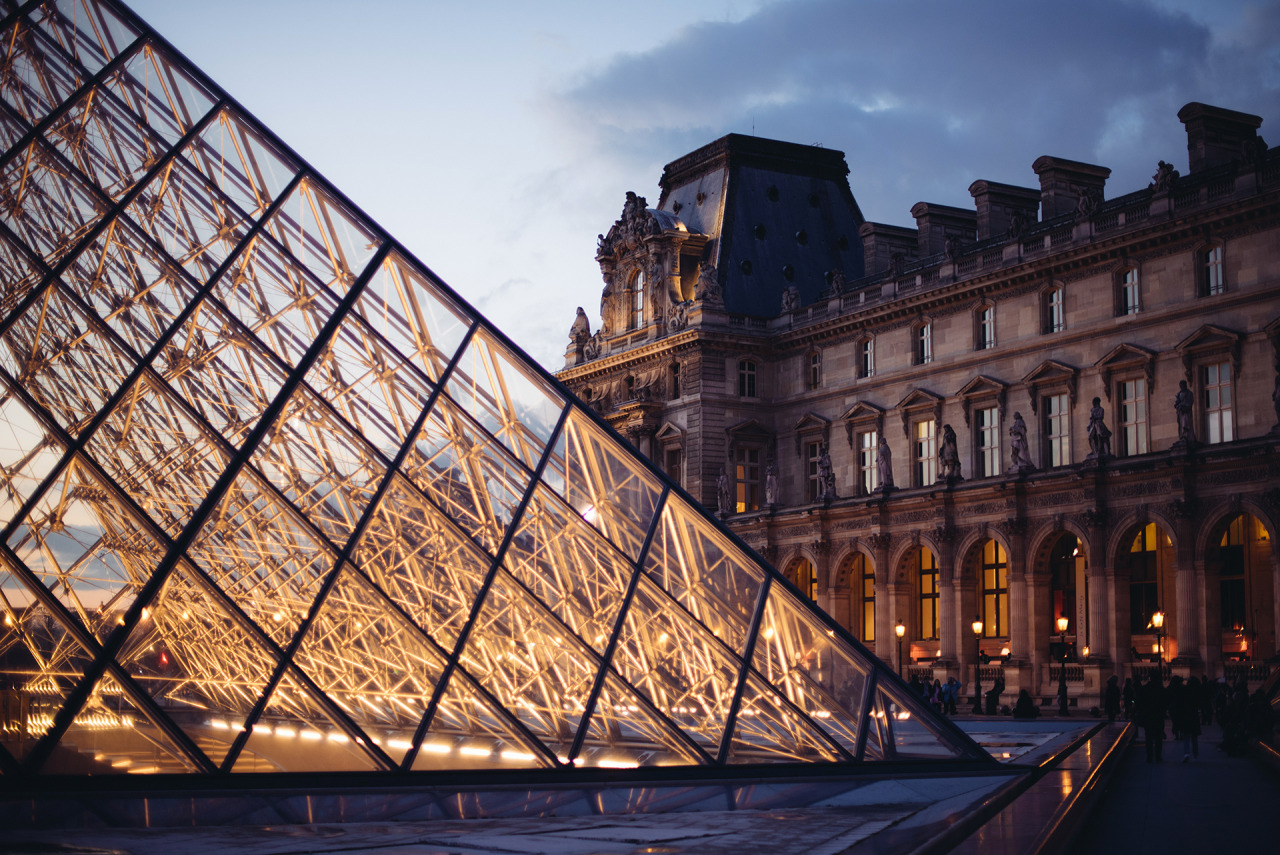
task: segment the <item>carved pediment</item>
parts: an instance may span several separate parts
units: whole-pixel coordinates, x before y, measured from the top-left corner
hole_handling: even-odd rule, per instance
[[[1104,391],[1108,401],[1110,401],[1112,392],[1112,376],[1116,371],[1138,368],[1143,369],[1149,396],[1154,390],[1154,372],[1156,352],[1139,346],[1125,343],[1119,345],[1095,363],[1095,367],[1100,370]]]
[[[810,412],[803,415],[797,422],[794,429],[797,456],[801,454],[803,439],[807,436],[819,434],[823,443],[829,447],[830,439],[830,420],[829,420]]]
[[[910,414],[928,410],[937,422],[941,423],[941,417],[943,397],[924,389],[916,388],[911,391],[898,403],[897,408],[901,413],[902,423],[904,434],[910,436]]]
[[[1042,389],[1061,388],[1065,387],[1068,394],[1069,406],[1074,407],[1076,396],[1078,369],[1068,364],[1054,360],[1046,360],[1025,376],[1022,382],[1030,388],[1030,401],[1033,414],[1037,413]]]
[[[1177,345],[1176,349],[1181,356],[1187,381],[1192,383],[1194,362],[1200,356],[1216,352],[1229,354],[1232,362],[1233,376],[1238,378],[1240,374],[1241,346],[1244,337],[1242,333],[1212,324],[1205,324]]]
[[[773,434],[766,427],[756,420],[750,419],[726,428],[726,432],[732,442],[754,442],[767,443],[772,441]]]
[[[1007,384],[984,375],[977,375],[956,394],[963,399],[963,410],[966,426],[970,426],[972,405],[976,401],[989,398],[995,400],[999,409],[1003,411],[1006,397]]]
[[[849,445],[853,449],[855,425],[873,423],[877,434],[883,434],[883,423],[884,409],[873,404],[860,400],[847,410],[840,418],[845,424]]]
[[[655,439],[660,443],[679,443],[683,441],[684,433],[682,429],[670,422],[664,422],[655,434]]]

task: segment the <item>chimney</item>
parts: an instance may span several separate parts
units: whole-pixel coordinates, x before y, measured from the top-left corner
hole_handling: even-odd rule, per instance
[[[1201,171],[1233,162],[1242,162],[1250,159],[1247,147],[1256,146],[1257,130],[1262,122],[1261,117],[1191,101],[1176,114],[1186,128],[1188,140],[1189,173],[1193,174]]]
[[[915,260],[918,250],[918,239],[917,230],[896,226],[867,222],[860,227],[859,233],[863,243],[867,275],[878,274],[892,269],[894,256],[898,256],[904,261]]]
[[[983,180],[979,180],[970,185],[969,192],[975,201],[977,220],[977,240],[981,241],[1017,232],[1010,237],[1018,237],[1022,231],[1037,223],[1040,200],[1040,192],[1034,189],[1021,187]]]
[[[1112,171],[1108,168],[1050,156],[1041,156],[1034,161],[1032,168],[1040,178],[1041,188],[1041,215],[1046,221],[1078,210],[1082,196],[1096,195],[1092,202],[1099,203],[1103,202],[1105,182]]]
[[[954,236],[965,242],[972,242],[976,239],[977,227],[977,214],[973,211],[933,203],[917,202],[910,211],[917,223],[918,241],[918,248],[921,258],[944,252],[948,238]]]

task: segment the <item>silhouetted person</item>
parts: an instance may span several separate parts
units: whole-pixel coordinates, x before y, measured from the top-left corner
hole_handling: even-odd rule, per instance
[[[1136,704],[1136,689],[1132,677],[1126,677],[1122,689],[1123,716],[1126,721],[1133,721],[1135,702]]]
[[[986,694],[985,711],[987,715],[996,715],[999,707],[999,699],[1005,688],[1005,682],[1002,676],[997,676],[994,681],[992,688]]]
[[[1193,677],[1184,686],[1180,676],[1175,676],[1171,681],[1168,694],[1170,719],[1175,738],[1182,738],[1184,753],[1183,762],[1198,758],[1198,737],[1201,732],[1199,708],[1199,700],[1201,692],[1199,680]]]
[[[1012,712],[1014,719],[1032,719],[1038,717],[1040,710],[1035,704],[1027,689],[1021,689]]]
[[[1147,762],[1162,762],[1163,758],[1164,724],[1167,702],[1165,689],[1158,674],[1152,675],[1146,684],[1142,685],[1138,690],[1135,709],[1135,721],[1143,728],[1144,732]]]
[[[1121,693],[1118,676],[1113,674],[1108,680],[1104,694],[1104,710],[1108,718],[1109,722],[1115,722],[1120,712],[1121,706]]]

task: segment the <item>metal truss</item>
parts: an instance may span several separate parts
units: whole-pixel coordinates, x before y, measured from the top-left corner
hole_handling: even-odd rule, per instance
[[[819,762],[986,757],[965,735],[933,715],[867,652],[735,540],[332,187],[122,5],[101,0],[0,4],[0,533],[0,772],[13,781],[37,773],[407,770]]]

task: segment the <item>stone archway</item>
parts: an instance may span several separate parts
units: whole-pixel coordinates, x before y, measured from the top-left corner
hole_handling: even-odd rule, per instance
[[[1246,511],[1224,515],[1209,528],[1204,550],[1205,660],[1212,668],[1219,660],[1224,673],[1235,676],[1256,677],[1270,669],[1263,668],[1252,674],[1257,665],[1277,655],[1277,565],[1271,534],[1261,519]]]
[[[1142,670],[1144,662],[1149,668],[1160,662],[1168,663],[1178,655],[1178,632],[1176,566],[1176,550],[1169,532],[1157,521],[1138,521],[1124,528],[1116,540],[1113,563],[1116,573],[1114,619],[1116,623],[1117,648],[1123,643],[1127,644],[1130,658],[1136,672]]]

